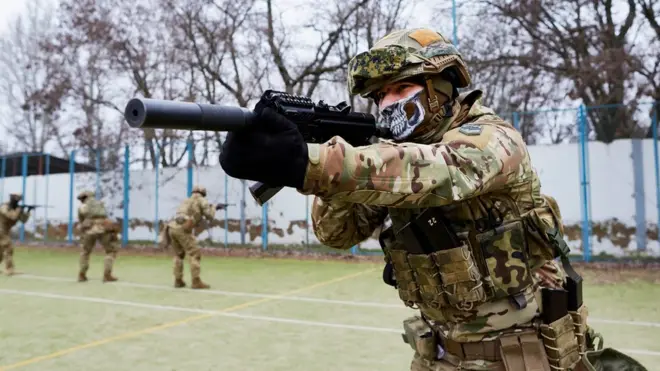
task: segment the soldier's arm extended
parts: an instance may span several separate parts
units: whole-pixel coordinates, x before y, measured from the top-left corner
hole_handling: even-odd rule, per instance
[[[479,125],[471,124],[469,130],[452,129],[445,134],[442,143],[428,145],[409,143],[380,143],[362,147],[353,147],[337,136],[324,144],[309,144],[309,161],[304,187],[298,191],[305,194],[315,194],[319,196],[337,198],[347,202],[354,202],[368,205],[413,208],[440,206],[456,202],[525,181],[530,174],[522,165],[528,158],[524,143],[518,132],[510,126],[487,124]]]
[[[26,211],[23,209],[22,209],[19,214],[18,219],[23,223],[27,222],[28,221],[30,216],[31,216],[31,212],[30,211]]]
[[[210,204],[206,198],[204,198],[200,197],[198,202],[199,212],[208,220],[213,220],[215,216],[216,210],[214,206]]]
[[[314,233],[321,243],[332,248],[343,249],[347,249],[365,240],[370,237],[376,228],[382,225],[387,215],[387,209],[384,207],[376,207],[350,203],[337,199],[324,199],[319,197],[315,197],[312,209],[312,220]]]

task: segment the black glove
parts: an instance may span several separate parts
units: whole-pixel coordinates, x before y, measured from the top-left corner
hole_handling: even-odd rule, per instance
[[[221,166],[228,175],[236,178],[261,182],[272,187],[287,186],[297,188],[302,188],[304,181],[308,160],[307,145],[295,124],[271,108],[262,100],[255,107],[254,125],[244,130],[228,133],[219,158]]]

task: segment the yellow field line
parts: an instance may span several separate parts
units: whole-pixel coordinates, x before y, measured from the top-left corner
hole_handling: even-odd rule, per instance
[[[179,320],[170,322],[140,330],[128,332],[87,343],[60,350],[46,355],[39,356],[5,366],[0,366],[0,371],[10,370],[47,360],[60,357],[77,351],[91,348],[117,341],[131,338],[161,330],[185,324],[207,318],[215,316],[221,313],[226,313],[250,307],[267,302],[277,300],[282,297],[321,287],[356,277],[377,270],[375,269],[370,269],[324,281],[286,292],[277,296],[255,300],[222,309],[217,313],[211,313],[193,316]]]

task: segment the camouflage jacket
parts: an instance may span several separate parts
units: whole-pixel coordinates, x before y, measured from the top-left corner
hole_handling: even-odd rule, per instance
[[[81,232],[89,234],[101,234],[110,230],[105,206],[102,201],[94,199],[89,199],[78,208],[78,225]]]
[[[441,207],[455,231],[462,231],[466,225],[491,218],[494,209],[504,221],[524,217],[545,228],[561,227],[560,216],[554,200],[540,193],[540,183],[521,135],[511,125],[477,102],[481,95],[479,90],[460,96],[454,107],[454,115],[436,137],[427,137],[425,144],[384,141],[367,146],[353,147],[338,136],[323,144],[309,144],[309,159],[307,175],[301,193],[316,195],[312,212],[313,229],[320,242],[334,248],[347,249],[371,237],[389,215],[393,225],[403,225],[424,208]],[[530,256],[522,261],[492,246],[486,268],[492,270],[491,278],[510,287],[520,285],[527,304],[523,309],[513,307],[508,297],[489,301],[465,310],[448,305],[438,308],[419,306],[424,315],[435,323],[446,335],[457,341],[479,341],[502,330],[529,323],[537,315],[538,304],[534,296],[538,284],[521,283],[521,274],[514,271],[527,264],[530,270],[536,270],[552,258],[543,239],[536,234],[527,233],[526,239]]]
[[[9,235],[11,228],[19,221],[25,223],[29,218],[31,214],[30,212],[21,212],[21,208],[11,209],[10,208],[8,203],[5,203],[0,206],[0,235]]]
[[[175,228],[184,226],[184,229],[191,229],[197,227],[204,217],[208,220],[214,219],[216,211],[214,206],[208,202],[206,198],[194,192],[192,195],[181,203],[176,212],[175,218],[168,225]]]

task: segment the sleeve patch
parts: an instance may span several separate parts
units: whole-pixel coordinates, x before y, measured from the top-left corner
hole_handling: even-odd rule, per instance
[[[459,129],[459,132],[465,135],[471,136],[480,135],[483,129],[481,125],[469,124],[464,124],[466,125],[462,125]]]

